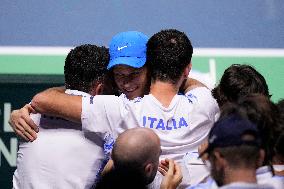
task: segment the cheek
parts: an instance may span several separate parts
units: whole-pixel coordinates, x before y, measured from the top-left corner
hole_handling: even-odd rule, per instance
[[[121,86],[123,83],[123,79],[115,78],[114,79],[117,86]]]
[[[149,78],[148,79],[147,74],[145,74],[141,76],[141,81],[144,81],[140,83],[143,83],[143,85],[147,85]]]
[[[141,83],[141,78],[139,77],[128,77],[126,81],[124,82],[128,84],[127,85],[135,86],[134,85],[136,86],[137,84],[139,86]]]
[[[133,79],[128,82],[130,82],[134,84],[140,84],[141,82],[141,78],[139,77],[135,77],[137,78],[133,78]]]
[[[133,82],[135,82],[135,84],[141,86],[145,86],[147,82],[147,78],[146,75],[141,75],[139,76],[134,79],[133,78]]]

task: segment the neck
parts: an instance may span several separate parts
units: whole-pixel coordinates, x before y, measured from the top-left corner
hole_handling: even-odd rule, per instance
[[[224,185],[236,182],[241,182],[254,183],[258,182],[256,180],[256,170],[252,169],[240,169],[236,170],[228,169],[227,170],[225,173],[224,181]]]
[[[168,107],[170,104],[174,96],[178,93],[178,89],[174,84],[167,82],[156,81],[151,83],[150,92],[159,102],[161,102],[164,107]]]

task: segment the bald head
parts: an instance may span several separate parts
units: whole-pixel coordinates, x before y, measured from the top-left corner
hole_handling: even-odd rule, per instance
[[[117,139],[112,152],[114,163],[125,162],[135,162],[141,164],[139,165],[144,165],[145,163],[152,162],[158,158],[160,154],[160,140],[158,136],[151,130],[146,128],[133,128],[135,129],[130,129],[121,134]]]
[[[161,153],[160,142],[159,138],[151,129],[143,128],[133,128],[135,129],[130,129],[121,134],[117,139],[114,146],[112,153],[112,157],[114,164],[114,168],[116,169],[131,170],[129,171],[139,172],[147,177],[153,177],[153,174],[156,174],[158,166],[160,153]],[[151,174],[147,175],[147,168],[151,164]]]

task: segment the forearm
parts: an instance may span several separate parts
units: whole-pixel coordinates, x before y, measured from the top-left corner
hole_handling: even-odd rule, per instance
[[[31,104],[32,107],[38,112],[42,114],[45,114],[59,117],[64,118],[68,120],[77,122],[81,122],[81,114],[82,110],[81,106],[82,102],[82,97],[80,96],[76,96],[65,94],[63,90],[59,88],[51,88],[39,93],[33,97]]]

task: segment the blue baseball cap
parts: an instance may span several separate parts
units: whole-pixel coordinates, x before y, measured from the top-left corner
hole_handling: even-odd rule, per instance
[[[123,32],[119,33],[113,37],[110,43],[109,48],[110,57],[110,61],[107,67],[107,69],[111,69],[113,66],[121,64],[123,65],[127,65],[136,68],[138,68],[143,67],[146,61],[146,45],[149,38],[144,34],[140,32],[134,31],[126,31],[128,32]]]
[[[260,137],[259,132],[256,125],[246,119],[242,118],[238,115],[237,114],[233,114],[221,119],[216,122],[212,128],[209,133],[208,146],[206,150],[202,153],[200,154],[200,158],[204,154],[209,152],[218,147],[220,148],[225,147],[235,146],[246,145],[251,145],[260,147],[261,145],[261,141]],[[254,136],[248,138],[244,137],[245,135]]]

